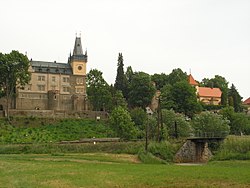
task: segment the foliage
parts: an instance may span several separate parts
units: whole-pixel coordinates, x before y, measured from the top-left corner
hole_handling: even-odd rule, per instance
[[[150,143],[148,147],[148,151],[154,155],[155,156],[163,160],[168,162],[172,162],[175,154],[178,150],[180,147],[180,145],[171,143],[167,141],[163,141],[165,142],[159,142],[161,143],[155,142],[150,142]]]
[[[130,112],[131,117],[133,121],[134,122],[136,127],[138,127],[139,130],[143,130],[143,131],[145,130],[145,126],[147,119],[147,115],[145,111],[146,110],[141,109],[143,108],[137,107],[133,109]]]
[[[195,115],[191,122],[191,124],[195,131],[195,133],[201,133],[202,135],[200,136],[204,136],[203,134],[204,134],[212,136],[225,136],[229,134],[230,129],[229,125],[229,121],[223,118],[223,116],[215,113],[206,111],[199,114]]]
[[[9,104],[11,99],[14,95],[16,91],[17,88],[22,87],[29,82],[30,78],[30,75],[28,71],[29,65],[30,65],[27,56],[26,56],[22,54],[17,51],[12,51],[12,52],[8,54],[4,54],[0,53],[0,75],[1,73],[0,82],[0,89],[2,90],[1,95],[2,95],[6,96],[7,104],[7,117],[9,120]]]
[[[124,107],[122,108],[127,109],[127,104],[128,106],[127,102],[122,93],[122,91],[118,90],[116,90],[111,84],[110,89],[110,90],[112,97],[112,101],[109,106],[110,106],[110,111],[111,111],[115,108],[119,106]]]
[[[164,110],[166,109],[162,110],[163,122],[166,127],[167,132],[169,137],[188,137],[193,131],[189,121],[187,121],[187,117],[186,117],[182,114],[178,114],[176,113],[172,110]]]
[[[175,84],[173,86],[171,90],[171,95],[173,103],[173,108],[175,112],[183,113],[188,116],[191,117],[196,113],[201,111],[201,107],[200,103],[197,102],[196,92],[195,88],[190,85],[187,81],[181,81],[183,82],[178,82]]]
[[[38,120],[30,121],[31,125],[27,126],[17,127],[3,123],[0,124],[0,143],[10,143],[14,144],[21,143],[51,143],[58,142],[64,140],[79,140],[82,138],[90,138],[94,137],[98,138],[109,137],[113,137],[114,133],[105,123],[101,121],[97,122],[94,120],[70,119],[67,119],[56,122],[55,124],[49,124],[37,126],[33,126],[32,124],[36,124]]]
[[[228,97],[229,105],[233,107],[234,107],[234,111],[237,112],[242,112],[243,109],[241,105],[242,101],[241,102],[242,98],[238,92],[235,86],[234,85],[233,83],[229,90]]]
[[[234,112],[234,108],[232,107],[226,107],[221,110],[220,113],[221,114],[230,121],[230,134],[241,135],[241,134],[248,135],[250,134],[250,121],[248,115],[247,115],[243,113],[238,113]]]
[[[224,140],[224,141],[219,150],[216,154],[214,158],[214,160],[250,160],[250,137],[248,136],[231,136]]]
[[[173,86],[169,84],[165,85],[161,90],[161,96],[160,94],[161,100],[161,108],[171,110],[169,109],[173,109],[175,105],[174,100],[173,101],[174,96],[172,96],[172,92]]]
[[[139,160],[145,164],[163,164],[167,163],[163,160],[159,158],[158,158],[151,153],[149,152],[145,152],[144,150],[140,150],[138,154],[138,156]]]
[[[126,77],[124,73],[124,68],[123,70],[124,65],[123,62],[123,58],[122,53],[119,53],[118,57],[117,72],[116,78],[114,86],[116,90],[118,90],[122,91],[123,96],[127,96],[128,95],[127,91],[128,93],[128,83]]]
[[[167,83],[168,85],[168,75],[167,75],[163,73],[159,74],[155,74],[151,76],[152,81],[156,84],[156,88],[159,90],[165,86]]]
[[[87,86],[87,90],[88,98],[90,101],[92,105],[94,110],[98,111],[103,110],[108,110],[112,107],[109,105],[113,103],[111,103],[112,98],[109,86],[102,76],[102,72],[96,69],[92,69],[87,75],[87,83],[86,81]]]
[[[135,138],[136,134],[136,129],[130,115],[128,111],[119,106],[112,111],[109,122],[114,131],[115,131],[116,135],[117,136],[126,140],[128,140],[132,138]]]
[[[150,104],[153,97],[155,93],[155,88],[152,83],[151,79],[149,75],[143,72],[137,72],[136,74],[135,72],[132,78],[129,90],[130,90],[129,95],[128,102],[130,107],[140,107],[144,109],[146,107]]]
[[[173,85],[177,83],[178,82],[187,81],[187,77],[188,77],[186,73],[185,73],[179,68],[175,69],[171,70],[173,71],[168,75],[168,84]]]

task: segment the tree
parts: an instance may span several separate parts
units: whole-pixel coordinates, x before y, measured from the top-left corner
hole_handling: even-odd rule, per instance
[[[168,83],[171,85],[173,85],[178,82],[183,81],[187,81],[188,76],[187,75],[187,74],[183,72],[180,68],[176,69],[172,69],[174,70],[168,75]]]
[[[228,84],[227,80],[223,77],[218,75],[215,75],[215,77],[211,79],[205,78],[202,80],[201,84],[202,86],[214,88],[214,87],[219,88],[221,89],[222,93],[221,100],[221,104],[223,105],[227,105],[228,97]]]
[[[110,107],[112,98],[109,86],[102,76],[102,72],[96,69],[92,69],[87,75],[87,83],[86,81],[87,86],[87,90],[88,98],[90,101],[94,109],[95,110],[99,111],[100,110],[110,110],[111,106]]]
[[[186,117],[182,114],[178,114],[176,113],[172,110],[164,110],[166,109],[162,110],[163,118],[163,122],[166,127],[167,132],[170,137],[186,137],[190,136],[190,135],[193,131],[193,130],[189,122],[188,122]]]
[[[123,58],[122,53],[119,53],[118,57],[117,72],[116,78],[114,86],[116,90],[118,90],[122,91],[123,96],[127,96],[127,85],[128,85],[125,74],[124,73],[124,69]]]
[[[191,117],[196,113],[201,111],[201,106],[199,102],[198,104],[196,93],[194,92],[196,92],[195,88],[190,85],[187,81],[182,81],[175,84],[174,84],[171,90],[171,95],[173,102],[173,108],[175,112],[183,113],[188,116]]]
[[[154,86],[149,75],[143,72],[138,72],[134,74],[132,78],[129,90],[130,90],[128,100],[130,107],[140,107],[144,109],[150,104],[153,97],[156,91]]]
[[[17,51],[12,51],[12,52],[8,54],[4,54],[0,53],[0,75],[1,73],[0,82],[0,87],[2,91],[2,95],[6,97],[7,111],[7,117],[9,121],[9,105],[18,87],[22,87],[30,81],[30,73],[28,72],[29,66],[30,65],[27,56],[26,56],[22,54]]]
[[[222,116],[230,121],[229,125],[230,127],[230,134],[240,135],[243,134],[250,134],[250,120],[249,120],[247,115],[243,113],[238,113],[234,112],[234,108],[230,106],[225,108],[224,108],[220,110],[220,113]]]
[[[211,136],[225,136],[229,134],[230,129],[229,125],[229,121],[226,119],[221,115],[211,112],[206,111],[195,115],[191,122],[192,127],[194,128],[195,132],[200,134],[202,134],[198,136],[206,136],[204,135]]]
[[[109,121],[112,128],[116,133],[117,136],[126,140],[128,140],[132,138],[135,138],[136,134],[136,129],[130,115],[128,111],[119,106],[113,110],[110,117],[110,121]]]
[[[241,102],[242,98],[238,92],[235,86],[234,85],[233,83],[231,87],[230,87],[228,95],[229,99],[229,105],[233,107],[234,107],[234,111],[237,112],[242,112],[243,109],[241,105],[242,101]]]
[[[168,80],[169,80],[167,75],[163,73],[159,74],[155,74],[151,76],[152,81],[155,83],[157,89],[159,90],[165,86],[167,83],[168,85]]]
[[[127,109],[127,104],[126,100],[123,95],[122,93],[123,92],[119,90],[115,90],[115,89],[111,84],[110,89],[112,97],[112,99],[111,110],[112,110],[117,107],[120,106],[124,108],[125,109]]]

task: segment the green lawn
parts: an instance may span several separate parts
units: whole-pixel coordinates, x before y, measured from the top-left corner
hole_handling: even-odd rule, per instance
[[[42,155],[29,154],[7,155],[0,155],[0,187],[22,187],[26,188],[33,187],[85,187],[91,188],[98,187],[134,187],[138,188],[151,187],[250,187],[250,161],[229,161],[211,162],[205,165],[192,166],[180,166],[172,164],[166,165],[149,165],[140,163],[136,156],[123,154],[104,154],[97,153],[93,154],[58,154],[50,155],[46,154]]]

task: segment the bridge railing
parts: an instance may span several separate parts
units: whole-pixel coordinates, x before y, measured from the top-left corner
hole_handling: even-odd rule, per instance
[[[189,136],[192,138],[225,138],[228,134],[228,132],[227,131],[215,132],[207,132],[197,131],[193,134]]]

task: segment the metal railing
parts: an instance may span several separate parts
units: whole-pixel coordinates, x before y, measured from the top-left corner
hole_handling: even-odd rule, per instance
[[[215,132],[210,132],[196,131],[194,134],[190,135],[190,138],[225,138],[228,134],[228,132],[227,131]]]

